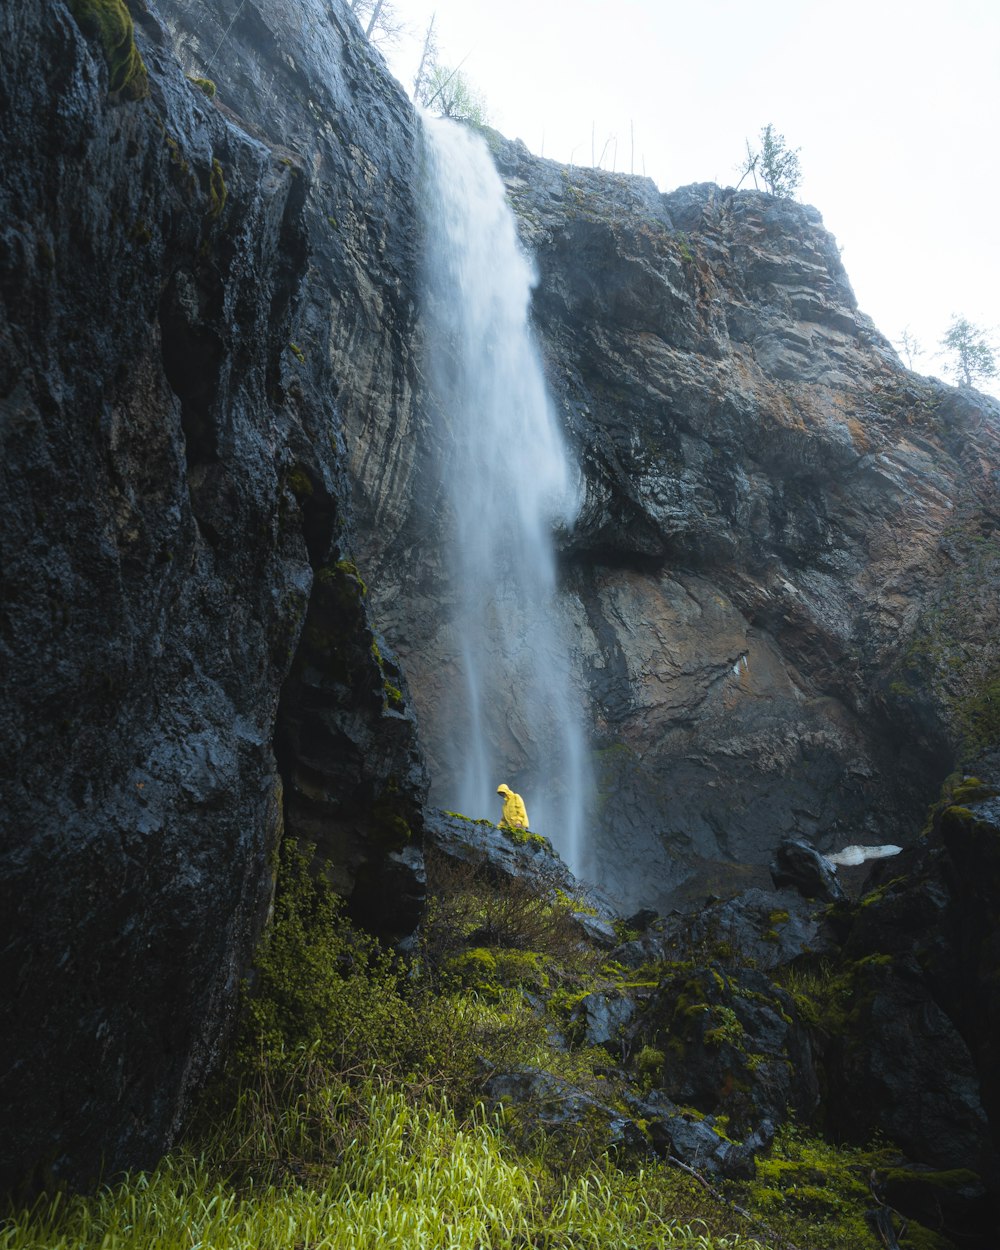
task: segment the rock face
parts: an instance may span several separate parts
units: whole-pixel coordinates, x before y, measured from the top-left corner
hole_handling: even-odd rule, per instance
[[[0,1186],[91,1180],[100,1172],[151,1164],[172,1138],[225,1040],[239,985],[270,905],[272,852],[282,827],[312,838],[317,811],[337,852],[338,883],[372,922],[393,933],[412,927],[420,894],[419,819],[424,783],[402,677],[372,628],[351,557],[336,401],[344,355],[353,350],[360,373],[406,333],[406,294],[394,266],[408,256],[405,190],[393,195],[396,241],[379,203],[392,185],[373,176],[375,158],[408,167],[413,119],[396,86],[369,68],[371,53],[344,12],[312,5],[313,30],[290,25],[282,4],[246,6],[227,44],[244,77],[224,107],[184,77],[164,22],[141,1],[129,5],[146,74],[131,78],[77,4],[13,2],[2,9],[0,180],[0,429],[3,441],[0,738],[2,790],[2,1099],[9,1128],[0,1147]],[[216,43],[239,5],[169,5]],[[311,236],[344,233],[336,277],[310,270]],[[296,68],[311,59],[335,67],[323,80],[338,106]],[[233,111],[252,99],[273,121],[266,132]],[[239,59],[240,39],[265,40],[261,58]],[[268,64],[281,109],[268,103],[261,78]],[[379,324],[372,308],[402,304]],[[367,164],[354,160],[349,144],[364,144]],[[331,321],[342,346],[328,351]]]
[[[852,995],[858,1025],[849,1044],[835,1057],[834,1126],[859,1135],[871,1131],[876,1118],[903,1148],[938,1167],[967,1167],[990,1179],[994,1191],[1000,1184],[1000,1090],[995,1063],[1000,1037],[1000,941],[997,920],[1000,881],[1000,754],[985,752],[969,766],[971,772],[947,788],[920,843],[873,873],[874,888],[854,914],[843,945],[847,957],[867,962],[866,976]]]
[[[765,866],[782,838],[804,837],[826,852],[856,841],[905,842],[969,735],[970,710],[996,676],[999,414],[995,401],[906,373],[887,342],[858,310],[835,245],[814,209],[789,201],[702,185],[663,195],[643,179],[568,168],[531,157],[523,146],[490,136],[525,242],[540,272],[533,308],[551,387],[585,475],[586,498],[579,521],[562,539],[563,633],[576,639],[576,678],[589,711],[597,796],[587,874],[628,906],[668,904],[705,881],[767,884]],[[379,618],[404,655],[431,760],[448,698],[435,633],[443,595],[439,554],[414,523],[403,493],[365,549]],[[528,796],[546,780],[525,775],[530,747],[503,764]],[[431,790],[447,801],[437,772]]]

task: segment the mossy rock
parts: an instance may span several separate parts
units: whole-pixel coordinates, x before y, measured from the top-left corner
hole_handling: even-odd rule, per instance
[[[309,474],[300,466],[295,466],[286,472],[284,481],[291,490],[297,501],[301,504],[312,497],[315,489]]]
[[[504,835],[510,839],[514,844],[521,846],[529,845],[538,850],[553,853],[550,841],[543,835],[522,827],[501,823],[498,827]]]
[[[988,822],[983,820],[972,810],[965,806],[956,804],[949,807],[941,814],[941,829],[944,834],[953,833],[969,833],[981,829],[988,832],[993,832],[993,826]]]
[[[955,805],[964,806],[982,801],[997,796],[996,788],[985,783],[975,776],[969,776],[956,783],[949,793],[950,802]]]
[[[217,93],[217,88],[216,83],[212,80],[207,78],[190,75],[186,75],[187,79],[210,99],[213,99]]]
[[[964,699],[955,708],[958,722],[964,737],[964,746],[967,758],[977,752],[1000,744],[1000,676],[985,682],[975,692]]]
[[[220,217],[224,209],[228,196],[228,192],[221,164],[217,159],[213,158],[209,184],[210,206],[208,216],[215,221]]]
[[[331,565],[323,566],[317,574],[317,580],[325,585],[338,586],[344,576],[348,577],[357,588],[362,597],[367,596],[367,586],[360,574],[356,564],[348,559],[342,559]]]
[[[899,1239],[900,1250],[955,1250],[955,1243],[939,1234],[923,1226],[911,1221],[905,1233]]]
[[[69,7],[82,31],[89,37],[99,40],[109,71],[109,92],[120,98],[135,101],[145,98],[150,93],[146,67],[135,45],[133,21],[123,0],[69,0]]]
[[[383,691],[387,706],[397,711],[402,711],[404,708],[404,698],[401,690],[386,679],[383,679]]]
[[[485,818],[472,818],[462,813],[444,809],[443,814],[448,817],[474,825],[484,827],[496,827],[493,822]]]

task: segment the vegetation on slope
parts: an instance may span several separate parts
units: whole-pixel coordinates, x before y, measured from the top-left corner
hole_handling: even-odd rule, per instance
[[[207,1099],[187,1144],[149,1173],[120,1178],[93,1197],[52,1196],[8,1217],[0,1232],[0,1250],[190,1250],[194,1247],[300,1250],[434,1247],[476,1250],[693,1247],[813,1245],[858,1250],[881,1245],[864,1214],[872,1204],[867,1175],[887,1159],[886,1149],[840,1151],[790,1128],[781,1133],[753,1182],[723,1182],[727,1195],[698,1177],[642,1153],[616,1154],[597,1125],[569,1124],[562,1133],[482,1100],[486,1080],[496,1070],[540,1069],[611,1101],[622,1095],[608,1051],[564,1040],[573,1002],[594,987],[624,984],[625,972],[582,941],[572,922],[573,900],[522,885],[499,891],[474,867],[432,863],[433,893],[418,955],[405,963],[351,926],[338,899],[308,872],[306,855],[285,846],[273,925],[263,946],[237,1047],[225,1078]],[[920,1229],[901,1245],[929,1249],[946,1244]]]

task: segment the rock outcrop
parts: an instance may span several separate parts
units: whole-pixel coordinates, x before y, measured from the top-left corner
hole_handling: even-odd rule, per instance
[[[227,64],[242,71],[242,94],[186,80],[161,17],[141,1],[101,0],[111,27],[89,19],[93,4],[14,2],[0,14],[4,53],[0,85],[0,417],[3,441],[0,735],[2,791],[2,1090],[7,1131],[0,1147],[0,1185],[74,1182],[153,1162],[176,1135],[195,1091],[218,1058],[271,894],[271,857],[285,817],[291,834],[315,840],[317,811],[337,855],[338,884],[383,931],[412,929],[420,892],[420,812],[424,783],[402,676],[372,627],[350,558],[349,507],[336,405],[343,358],[405,360],[406,192],[373,175],[376,158],[408,168],[414,119],[398,88],[377,68],[355,22],[338,7],[309,6],[325,41],[291,21],[284,4],[247,5],[229,35]],[[237,4],[164,5],[159,13],[195,22],[217,44]],[[319,232],[349,238],[318,278],[309,261]],[[261,94],[265,70],[282,105]],[[378,322],[373,307],[402,304]],[[262,50],[243,59],[242,37]],[[341,346],[329,351],[331,322]]]
[[[1000,930],[997,925],[1000,890],[1000,756],[994,751],[984,753],[969,765],[969,773],[950,780],[921,840],[897,859],[881,864],[872,875],[872,888],[852,916],[843,942],[846,957],[870,964],[865,985],[856,988],[852,1002],[858,1026],[852,1042],[837,1055],[835,1092],[830,1108],[835,1128],[863,1135],[878,1121],[903,1148],[940,1167],[966,1167],[990,1175],[995,1189],[1000,1183],[1000,1089],[995,1062],[1000,1039]]]
[[[1000,407],[989,398],[907,373],[886,341],[858,309],[836,247],[815,209],[765,195],[699,184],[662,196],[648,180],[556,165],[492,134],[490,142],[539,276],[533,309],[551,387],[584,473],[586,497],[577,525],[562,538],[562,634],[575,639],[576,678],[589,715],[597,793],[587,874],[629,906],[666,906],[712,879],[718,887],[767,883],[766,865],[783,838],[804,838],[826,852],[857,841],[903,842],[958,756],[974,742],[975,709],[998,675],[993,643],[998,628]],[[434,760],[447,697],[436,633],[443,582],[440,552],[414,521],[405,490],[363,539],[379,620],[404,653],[429,757]],[[528,778],[530,746],[503,765],[528,795],[546,779]],[[447,801],[446,776],[432,775],[432,793]]]

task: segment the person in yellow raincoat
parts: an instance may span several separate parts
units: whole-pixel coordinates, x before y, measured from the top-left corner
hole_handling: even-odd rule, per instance
[[[523,799],[519,794],[512,792],[504,782],[497,787],[497,793],[504,797],[502,818],[500,823],[511,827],[527,829],[529,824],[528,817]]]

